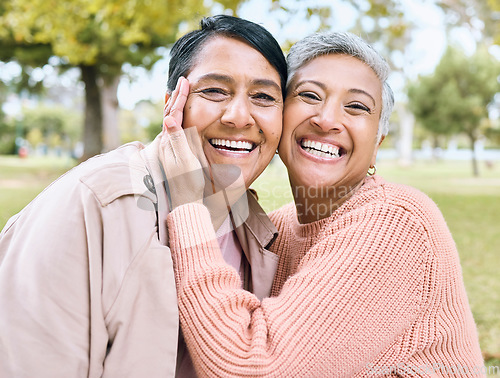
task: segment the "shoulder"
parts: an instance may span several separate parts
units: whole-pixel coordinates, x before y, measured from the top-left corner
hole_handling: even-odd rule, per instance
[[[397,208],[407,213],[416,221],[424,226],[424,228],[435,223],[444,223],[444,219],[437,205],[428,195],[413,187],[405,185],[388,182],[379,177],[375,180],[377,181],[381,191],[381,196],[380,200],[383,201],[388,208]]]
[[[137,142],[121,146],[117,149],[104,154],[93,157],[68,171],[57,179],[47,187],[28,205],[21,211],[25,214],[34,211],[39,214],[52,206],[52,204],[57,204],[57,208],[61,210],[77,212],[84,207],[88,207],[94,204],[99,208],[104,208],[116,199],[129,194],[149,197],[154,202],[156,197],[147,189],[143,179],[148,173],[145,163],[140,157],[140,151],[145,147]]]
[[[413,237],[421,239],[434,253],[443,254],[445,250],[452,252],[456,250],[454,242],[445,220],[437,205],[429,196],[417,189],[409,186],[388,182],[380,177],[368,178],[365,187],[353,199],[354,205],[341,217],[335,219],[334,223],[338,228],[344,224],[357,222],[360,228],[369,229],[379,234],[394,237],[398,236],[409,239]]]
[[[398,209],[405,212],[414,217],[423,221],[437,216],[441,219],[441,214],[436,204],[428,195],[413,187],[401,184],[389,182],[382,178],[377,176],[367,178],[364,185],[358,191],[348,202],[344,212],[356,209],[367,209],[377,207],[389,212]]]
[[[150,190],[148,185],[151,181],[147,167],[141,155],[144,145],[138,142],[134,142],[122,146],[110,152],[92,158],[75,168],[75,173],[77,181],[85,186],[95,197],[103,208],[118,198],[125,195],[135,195],[148,197],[155,202],[154,192]]]

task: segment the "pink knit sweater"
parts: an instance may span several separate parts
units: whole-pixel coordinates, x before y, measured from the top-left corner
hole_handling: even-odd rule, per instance
[[[203,206],[192,204],[179,207],[169,215],[168,224],[171,245],[176,271],[181,326],[199,376],[244,377],[326,377],[385,376],[396,373],[402,376],[484,376],[481,370],[483,364],[474,322],[464,288],[457,251],[444,219],[435,204],[423,194],[411,188],[387,183],[382,178],[368,178],[362,188],[328,218],[309,224],[298,224],[294,206],[290,204],[271,215],[281,234],[272,247],[281,257],[273,289],[274,296],[260,301],[252,294],[240,289],[240,279],[237,272],[225,264],[218,247],[208,212]]]

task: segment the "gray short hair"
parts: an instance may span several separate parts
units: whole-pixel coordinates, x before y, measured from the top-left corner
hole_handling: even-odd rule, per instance
[[[316,33],[306,37],[294,44],[291,48],[287,57],[288,73],[287,87],[299,69],[314,58],[325,55],[332,54],[343,54],[353,56],[371,67],[381,82],[382,86],[382,106],[377,137],[379,142],[381,137],[387,135],[389,130],[389,119],[393,109],[394,103],[394,96],[391,88],[387,81],[390,71],[390,67],[384,58],[369,44],[359,37],[351,33],[345,32],[325,32],[321,33]]]

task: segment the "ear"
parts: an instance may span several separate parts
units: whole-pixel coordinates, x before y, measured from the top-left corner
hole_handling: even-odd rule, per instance
[[[371,166],[375,165],[376,161],[376,158],[378,150],[380,146],[385,138],[385,136],[381,136],[380,140],[377,144],[374,150],[374,152],[371,161]]]
[[[166,93],[165,94],[165,105],[167,103],[169,98],[170,98],[170,94],[168,92]]]

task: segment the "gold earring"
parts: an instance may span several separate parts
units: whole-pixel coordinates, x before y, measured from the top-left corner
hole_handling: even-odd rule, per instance
[[[373,165],[369,167],[367,174],[370,176],[372,176],[376,174],[377,169],[375,165]]]

